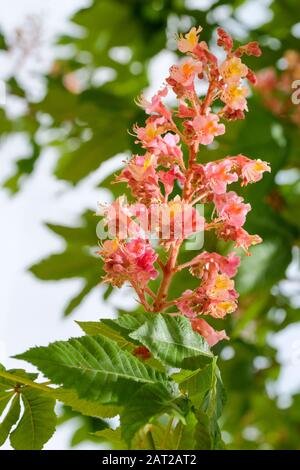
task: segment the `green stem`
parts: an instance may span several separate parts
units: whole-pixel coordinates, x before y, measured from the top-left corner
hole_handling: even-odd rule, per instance
[[[151,432],[150,430],[146,435],[148,444],[149,446],[149,450],[156,450],[155,444],[152,433]]]
[[[54,389],[43,384],[36,383],[25,377],[21,377],[10,373],[5,371],[0,370],[0,377],[2,377],[13,382],[21,383],[48,393],[50,392],[53,393]]]
[[[165,436],[162,447],[163,449],[167,446],[169,435],[172,429],[174,418],[175,417],[170,417],[170,418],[167,425]]]

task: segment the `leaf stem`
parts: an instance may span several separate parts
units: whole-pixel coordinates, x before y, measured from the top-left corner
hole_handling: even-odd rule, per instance
[[[0,376],[4,378],[13,382],[21,383],[45,392],[47,393],[55,391],[54,390],[54,389],[43,384],[38,383],[34,382],[27,378],[18,376],[5,371],[0,370]]]
[[[149,446],[150,451],[151,450],[156,450],[155,444],[152,433],[151,431],[148,431],[146,435],[147,438],[147,442]]]
[[[167,445],[169,435],[172,429],[173,424],[174,420],[174,418],[175,417],[171,416],[168,422],[166,430],[165,436],[162,447],[164,449]]]

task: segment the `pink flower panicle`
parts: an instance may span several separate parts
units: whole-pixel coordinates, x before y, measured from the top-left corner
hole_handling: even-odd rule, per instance
[[[172,66],[164,87],[149,100],[142,96],[138,102],[148,116],[144,126],[135,125],[133,129],[136,141],[142,149],[141,155],[133,155],[114,182],[125,183],[134,201],[129,203],[122,196],[109,206],[100,206],[99,212],[113,239],[105,240],[99,252],[104,262],[104,281],[120,288],[126,281],[136,290],[139,300],[146,310],[153,313],[174,310],[173,315],[183,315],[190,319],[193,329],[203,336],[211,346],[223,339],[228,339],[225,331],[215,331],[206,319],[210,317],[221,319],[237,310],[238,297],[233,280],[240,263],[240,258],[234,251],[225,256],[214,252],[202,251],[185,264],[178,265],[177,258],[184,240],[196,233],[210,230],[215,232],[217,238],[235,243],[235,247],[242,248],[248,256],[250,246],[261,242],[259,235],[250,235],[243,227],[251,207],[234,191],[228,188],[233,183],[238,183],[242,186],[258,182],[271,167],[261,159],[253,160],[244,155],[229,156],[207,163],[201,163],[201,146],[209,146],[226,131],[226,121],[244,118],[247,107],[248,87],[245,80],[253,84],[257,81],[254,74],[242,60],[243,55],[259,56],[261,52],[257,43],[252,42],[234,49],[233,38],[222,29],[218,29],[218,45],[224,49],[226,57],[220,64],[205,42],[200,40],[201,28],[193,28],[187,33],[178,37],[178,49],[187,56],[184,60]],[[191,275],[200,280],[197,289],[184,291],[177,299],[168,298],[172,277],[183,269],[188,269]],[[212,205],[214,209],[206,220],[194,207],[198,203]],[[169,109],[164,102],[170,88],[178,99],[177,109]],[[205,96],[198,96],[196,83],[200,80],[207,82],[208,86]],[[161,278],[160,285],[156,293],[151,288],[151,281],[158,277],[160,272]],[[144,350],[138,350],[134,354],[147,356]],[[156,244],[152,243],[152,237],[156,238]]]

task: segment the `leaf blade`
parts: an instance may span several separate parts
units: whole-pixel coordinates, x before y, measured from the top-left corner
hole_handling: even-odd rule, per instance
[[[164,383],[169,380],[166,375],[144,364],[128,352],[123,350],[113,341],[101,335],[96,336],[85,336],[77,338],[72,338],[68,341],[60,341],[53,343],[46,347],[33,348],[17,357],[32,363],[36,366],[55,383],[64,385],[67,389],[75,389],[79,397],[94,400],[104,404],[120,404],[127,400],[139,386],[146,384]]]
[[[197,333],[192,330],[189,320],[183,317],[174,317],[167,315],[158,315],[149,319],[139,328],[128,336],[138,340],[151,351],[155,358],[164,362],[173,367],[181,367],[185,369],[196,369],[211,362],[213,357],[205,340]]]
[[[17,450],[40,450],[53,434],[56,426],[56,415],[54,411],[55,401],[53,398],[39,391],[25,387],[22,391],[21,395],[24,406],[24,412],[22,417],[16,428],[10,435],[10,441],[13,448]]]

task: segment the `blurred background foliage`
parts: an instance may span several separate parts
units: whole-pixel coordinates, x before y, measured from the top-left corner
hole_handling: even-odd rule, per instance
[[[276,68],[279,77],[287,66],[284,56],[287,50],[297,50],[299,46],[299,0],[262,1],[174,0],[96,0],[73,16],[74,34],[61,36],[57,44],[66,51],[65,58],[57,59],[45,76],[46,92],[41,100],[32,99],[13,75],[7,80],[8,94],[26,102],[26,112],[13,120],[0,108],[1,140],[15,133],[26,133],[32,152],[16,162],[15,171],[3,185],[13,196],[30,177],[43,150],[53,146],[59,155],[54,171],[57,178],[76,185],[115,155],[129,151],[136,151],[133,140],[127,131],[136,122],[142,122],[144,116],[133,100],[149,85],[149,64],[162,50],[176,52],[175,33],[189,29],[191,25],[203,25],[202,39],[215,39],[215,28],[220,25],[231,32],[238,41],[259,40],[264,53],[260,59],[248,59],[247,64],[256,70],[271,66]],[[241,299],[238,313],[227,319],[225,327],[231,337],[230,343],[224,342],[216,347],[221,359],[220,365],[228,398],[221,424],[228,447],[238,449],[300,449],[300,395],[294,395],[290,402],[281,402],[274,385],[280,373],[280,366],[270,340],[273,334],[300,320],[299,302],[294,301],[300,290],[300,285],[289,276],[297,276],[297,269],[287,269],[299,261],[300,221],[299,197],[300,179],[299,122],[290,120],[288,113],[271,111],[260,91],[253,91],[246,120],[228,124],[226,135],[218,138],[218,145],[201,153],[204,160],[243,153],[252,158],[261,158],[271,163],[272,173],[261,182],[242,191],[254,210],[249,214],[246,228],[251,233],[257,233],[263,237],[264,243],[252,249],[252,257],[244,257],[237,281]],[[30,268],[33,274],[43,281],[82,278],[85,286],[74,299],[66,299],[65,315],[70,315],[92,289],[99,289],[101,262],[94,254],[97,243],[93,210],[95,201],[91,201],[91,210],[82,214],[81,224],[73,227],[49,224],[47,228],[65,240],[65,251],[51,254]],[[74,436],[73,445],[89,437],[89,433],[101,428],[103,422],[94,418],[83,418]],[[111,185],[113,174],[102,181],[100,177],[95,186],[108,189],[116,196],[125,189],[120,185]],[[192,280],[179,275],[172,284],[172,295],[177,296]],[[227,251],[228,246],[216,245],[216,241],[207,237],[205,249]],[[262,18],[254,11],[258,3],[263,4],[267,14]],[[102,293],[108,303],[113,289],[107,287]],[[75,415],[66,409],[60,421],[69,419]],[[0,48],[9,49],[1,35]],[[288,280],[290,287],[283,289]]]

